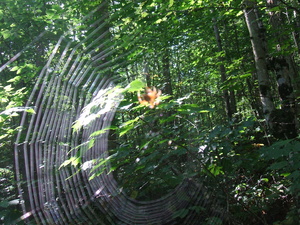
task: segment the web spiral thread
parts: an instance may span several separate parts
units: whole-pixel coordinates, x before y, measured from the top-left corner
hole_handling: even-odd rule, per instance
[[[21,198],[24,215],[28,215],[35,220],[37,224],[178,224],[178,220],[183,214],[180,224],[199,224],[200,215],[194,210],[189,210],[193,205],[205,206],[209,200],[202,186],[186,179],[170,193],[156,200],[150,201],[138,201],[129,197],[121,191],[112,174],[104,173],[94,179],[89,180],[89,169],[77,171],[72,167],[59,167],[71,157],[81,153],[83,163],[92,162],[93,158],[108,157],[108,132],[98,136],[92,148],[88,149],[84,143],[88,143],[90,135],[96,131],[108,127],[113,119],[120,100],[118,93],[114,94],[115,98],[108,100],[107,96],[120,81],[117,74],[117,70],[126,66],[126,62],[121,60],[128,52],[116,57],[117,46],[122,46],[122,43],[105,43],[107,32],[99,35],[99,30],[107,23],[101,18],[95,21],[85,38],[79,41],[71,40],[65,35],[60,38],[53,50],[46,65],[41,72],[26,106],[35,109],[35,114],[24,112],[21,123],[22,128],[18,135],[15,147],[15,158],[19,192]],[[78,132],[74,132],[72,127],[89,104],[94,101],[99,101],[98,107],[94,108],[94,118]],[[135,38],[131,36],[133,43]]]

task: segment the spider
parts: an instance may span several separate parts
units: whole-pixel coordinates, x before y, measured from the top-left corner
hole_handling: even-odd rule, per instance
[[[161,90],[154,88],[156,87],[151,88],[147,87],[145,89],[145,94],[141,95],[140,96],[140,92],[138,92],[138,100],[141,105],[149,105],[149,108],[153,108],[157,105],[158,105],[160,101],[159,102],[159,97],[161,94]]]

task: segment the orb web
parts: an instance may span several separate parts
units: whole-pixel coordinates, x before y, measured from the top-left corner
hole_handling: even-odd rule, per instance
[[[66,34],[62,36],[54,47],[47,63],[39,75],[33,90],[27,102],[26,107],[34,108],[35,114],[24,112],[22,116],[21,127],[15,146],[15,156],[16,174],[24,218],[28,216],[29,221],[35,220],[37,224],[179,224],[198,224],[206,217],[192,208],[196,206],[209,207],[216,204],[214,199],[210,199],[207,190],[200,184],[195,182],[191,179],[186,179],[172,191],[159,199],[148,201],[138,201],[124,194],[111,173],[103,173],[90,180],[89,178],[94,159],[108,157],[108,131],[96,137],[93,147],[88,147],[89,138],[92,133],[110,126],[121,99],[115,85],[126,85],[122,79],[118,76],[118,72],[128,64],[125,58],[133,49],[129,49],[121,54],[116,54],[117,46],[124,46],[123,40],[114,40],[109,43],[104,41],[109,33],[105,32],[99,36],[99,32],[106,22],[104,18],[97,19],[91,26],[86,35],[80,40],[72,39]],[[78,172],[73,166],[60,167],[66,160],[80,155],[84,168]],[[94,106],[82,121],[88,121],[77,133],[71,128],[91,105]],[[129,36],[126,43],[130,40],[132,47],[137,37]],[[92,19],[93,12],[81,22]],[[218,214],[214,209],[211,216]],[[220,209],[218,217],[224,213]]]

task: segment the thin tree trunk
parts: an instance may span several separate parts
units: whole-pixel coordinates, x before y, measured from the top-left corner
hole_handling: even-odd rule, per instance
[[[143,68],[143,73],[146,78],[146,85],[149,87],[151,87],[151,78],[149,70],[149,66],[147,62],[147,60],[145,60]]]
[[[271,95],[271,85],[270,83],[267,69],[266,52],[264,29],[259,19],[256,14],[256,8],[255,1],[249,0],[244,2],[246,6],[244,10],[244,14],[247,26],[249,31],[254,57],[257,76],[260,93],[260,97],[262,105],[263,111],[264,117],[265,115],[266,122],[269,128],[272,128],[272,125],[269,120],[271,112],[274,110],[274,104]]]
[[[171,78],[170,67],[169,50],[167,46],[164,51],[162,60],[163,68],[163,75],[165,82],[166,86],[165,87],[165,93],[169,95],[173,95],[172,85]]]
[[[292,32],[293,38],[294,43],[298,51],[298,54],[300,54],[300,22],[298,14],[300,14],[295,10],[293,10],[293,14],[294,20],[295,21],[293,25],[294,25],[294,31]],[[288,11],[287,14],[289,17]]]
[[[259,95],[259,91],[255,88],[254,87],[253,80],[255,79],[247,78],[246,82],[247,84],[248,90],[251,96],[249,100],[252,108],[255,114],[255,116],[261,119],[264,118],[263,113],[261,107],[261,103],[258,97]],[[254,74],[252,74],[252,77],[254,77]]]
[[[233,111],[231,105],[231,101],[230,101],[233,96],[229,96],[228,90],[226,89],[224,90],[223,91],[223,95],[225,103],[225,108],[228,119],[230,120],[232,119]],[[222,44],[221,40],[218,26],[215,18],[213,18],[214,26],[214,30],[216,41],[217,41],[218,51],[221,52],[223,51]],[[221,76],[221,81],[223,84],[226,80],[226,71],[225,67],[223,63],[221,63],[219,67]],[[220,56],[219,59],[220,63],[224,61],[224,58]],[[231,94],[233,94],[232,92]]]

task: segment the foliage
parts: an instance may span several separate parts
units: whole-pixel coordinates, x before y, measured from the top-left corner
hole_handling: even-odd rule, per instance
[[[109,42],[103,42],[104,48],[115,51],[114,63],[126,65],[107,73],[118,74],[117,86],[102,90],[84,109],[72,128],[75,133],[109,111],[117,110],[111,126],[92,133],[86,143],[81,143],[72,150],[77,152],[60,166],[73,166],[80,170],[90,168],[90,180],[104,173],[113,173],[119,184],[132,199],[151,200],[160,197],[174,189],[184,179],[188,178],[201,182],[207,186],[237,220],[246,224],[293,224],[297,219],[297,209],[300,205],[300,163],[300,143],[298,138],[288,139],[273,137],[265,124],[251,42],[244,18],[242,1],[160,1],[131,1],[108,1],[106,22],[100,32],[106,29],[110,31]],[[9,0],[0,4],[1,67],[0,86],[0,137],[1,209],[0,219],[6,219],[17,209],[9,207],[9,202],[17,197],[13,175],[13,146],[20,118],[19,113],[23,111],[34,113],[33,108],[24,106],[40,71],[46,63],[60,35],[64,33],[69,40],[78,41],[89,35],[88,28],[95,25],[93,21],[103,16],[103,12],[98,12],[86,22],[81,19],[104,1],[13,1]],[[266,42],[268,58],[289,58],[288,67],[297,69],[299,62],[299,3],[295,1],[286,1],[272,7],[259,0],[255,8]],[[93,147],[96,139],[104,133],[109,133],[109,155],[92,160],[91,165],[83,164],[81,158],[83,153]],[[153,109],[138,104],[136,93],[146,86],[154,86],[162,90],[161,104]],[[280,109],[283,101],[278,90],[277,73],[269,70],[270,89],[275,108]],[[300,92],[299,76],[296,72],[291,79],[294,95]],[[272,14],[281,15],[281,31],[271,25]],[[218,217],[207,217],[206,224],[222,224]],[[174,217],[184,218],[192,208],[178,212]],[[232,117],[228,118],[228,101],[233,113]],[[293,96],[289,100],[291,105],[298,105]],[[220,36],[221,44],[216,39],[216,29]],[[295,120],[299,120],[299,115],[295,113]],[[221,77],[222,69],[225,76]]]
[[[196,121],[200,114],[209,112],[208,110],[204,110],[196,105],[187,104],[183,104],[183,99],[179,100],[171,100],[168,102],[163,102],[154,109],[138,105],[132,107],[132,100],[125,97],[115,117],[114,126],[120,127],[110,134],[116,136],[116,140],[112,140],[111,146],[118,146],[111,150],[110,154],[114,156],[112,162],[112,168],[116,177],[125,189],[128,194],[134,198],[141,199],[156,198],[168,192],[178,185],[182,180],[194,176],[187,163],[196,150],[195,137],[199,134],[198,125]],[[166,99],[167,95],[162,98]]]
[[[262,149],[261,153],[261,157],[269,162],[269,165],[267,169],[269,171],[275,176],[279,178],[283,177],[282,183],[286,189],[286,194],[289,194],[293,196],[299,197],[300,183],[300,173],[299,169],[300,163],[299,165],[300,159],[300,143],[298,139],[288,139],[290,140],[279,141],[268,147]]]
[[[16,207],[19,203],[18,199],[14,199],[15,185],[14,178],[14,174],[10,167],[6,168],[0,168],[0,178],[1,176],[0,185],[0,221],[4,223],[5,224],[11,224],[17,220],[21,215],[20,211]]]
[[[1,210],[0,217],[0,221],[6,224],[11,224],[15,222],[21,215],[19,208],[18,210],[19,201],[16,196],[16,185],[13,164],[14,157],[13,152],[13,147],[14,139],[16,134],[20,128],[17,124],[19,123],[19,113],[26,111],[31,114],[35,111],[29,107],[21,107],[24,96],[26,96],[26,91],[24,87],[16,91],[12,86],[12,84],[3,87],[0,83],[0,104],[1,108],[0,117],[0,147],[1,151],[0,162],[0,206]],[[10,83],[15,80],[9,80]]]

